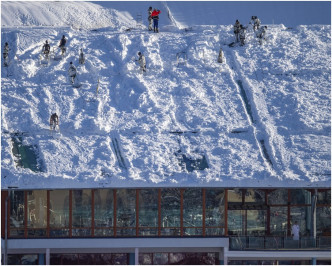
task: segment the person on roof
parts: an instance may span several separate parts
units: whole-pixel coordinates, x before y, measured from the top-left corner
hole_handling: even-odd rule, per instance
[[[240,25],[239,36],[240,40],[240,44],[242,47],[245,43],[245,32],[246,28],[242,25]]]
[[[60,41],[59,47],[61,50],[62,55],[64,55],[66,51],[66,50],[65,46],[67,41],[65,37],[65,35],[63,35],[61,40]]]
[[[157,32],[158,34],[159,30],[158,26],[159,20],[159,15],[161,12],[162,11],[158,10],[155,8],[152,13],[151,15],[153,20],[154,26],[153,24],[154,30],[154,32]]]
[[[85,62],[85,57],[83,52],[83,48],[80,49],[79,60],[79,64],[84,64]]]
[[[71,79],[71,83],[73,84],[75,80],[77,74],[77,70],[75,66],[74,66],[72,62],[70,62],[70,65],[68,71],[69,76]]]
[[[46,41],[44,45],[43,46],[42,51],[46,57],[47,56],[48,56],[50,52],[50,46],[47,40]]]
[[[253,16],[252,15],[251,20],[249,23],[253,25],[253,30],[255,31],[259,29],[261,23],[258,17],[257,16]]]
[[[265,38],[266,34],[267,26],[264,26],[260,28],[259,29],[256,33],[257,38],[259,38],[259,42],[261,45],[264,39],[265,41],[266,37]]]
[[[148,19],[149,23],[148,30],[151,31],[152,31],[152,7],[150,6],[148,10]]]
[[[141,71],[143,72],[141,73],[145,73],[146,71],[146,60],[144,55],[140,52],[138,52],[138,55],[139,57],[137,61],[139,62]]]
[[[239,42],[239,38],[240,26],[241,25],[239,21],[240,20],[236,20],[236,21],[233,27],[235,36],[236,38],[236,42]]]
[[[59,124],[59,119],[57,114],[55,113],[53,113],[50,118],[50,130],[55,130],[56,126],[60,125]]]
[[[10,51],[9,47],[8,42],[6,42],[4,48],[3,52],[4,66],[8,66],[8,63],[9,49]]]

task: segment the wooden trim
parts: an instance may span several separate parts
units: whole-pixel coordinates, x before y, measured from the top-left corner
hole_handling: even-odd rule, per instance
[[[27,193],[29,192],[25,191],[24,192],[24,236],[26,239],[28,235],[27,232],[27,227],[28,221],[27,223],[28,219],[27,221],[28,215],[28,206]]]
[[[91,223],[91,237],[94,237],[95,231],[94,233],[95,227],[95,196],[94,198],[95,194],[95,189],[91,189],[91,216],[92,216]]]
[[[206,212],[206,199],[205,201],[206,194],[206,190],[204,187],[202,190],[202,218],[203,236],[204,238],[206,235],[206,226],[205,222]]]
[[[51,237],[50,236],[50,192],[51,191],[47,190],[47,232],[46,230],[47,238]]]
[[[139,235],[139,195],[140,189],[136,189],[136,237],[140,236]]]
[[[158,192],[158,235],[160,238],[161,234],[161,190],[159,187]]]
[[[224,219],[226,220],[224,220],[225,234],[223,235],[228,236],[228,189],[225,189],[225,199],[224,203],[225,201],[224,211],[225,215]]]
[[[69,190],[69,236],[71,239],[72,235],[72,190]]]
[[[117,195],[116,197],[117,190],[115,189],[113,189],[113,210],[114,218],[113,229],[114,227],[113,232],[115,238],[117,235],[116,231],[117,229],[116,225],[117,221]]]

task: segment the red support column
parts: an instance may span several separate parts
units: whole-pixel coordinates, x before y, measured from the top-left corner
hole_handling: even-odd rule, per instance
[[[69,190],[69,236],[71,239],[72,235],[72,190]]]
[[[47,232],[47,238],[51,237],[50,236],[50,192],[51,191],[47,190],[47,229],[46,234]]]
[[[27,191],[24,191],[24,237],[27,238],[28,234],[27,230],[28,212],[28,204],[27,195]]]
[[[117,191],[115,188],[113,191],[113,201],[114,207],[113,205],[114,209],[113,207],[114,211],[114,230],[113,228],[114,232],[112,233],[114,233],[114,237],[118,236],[117,235],[116,231],[117,231],[116,223],[117,219],[117,199],[116,195]]]
[[[228,189],[225,189],[225,201],[224,199],[225,204],[224,209],[225,209],[224,213],[225,213],[224,221],[225,229],[225,234],[223,235],[228,236]]]
[[[159,187],[158,192],[158,235],[160,238],[161,234],[161,190]]]
[[[180,189],[180,234],[182,238],[183,235],[183,195],[184,189]]]
[[[204,238],[206,235],[205,220],[206,212],[205,214],[206,210],[206,203],[205,198],[206,194],[206,190],[204,187],[202,190],[202,213],[203,211],[202,216],[202,220],[203,234]]]
[[[91,192],[91,214],[92,218],[91,223],[91,237],[94,237],[95,223],[95,196],[94,198],[95,192],[94,194],[95,190],[96,189],[92,189]]]
[[[139,235],[139,191],[141,190],[137,189],[136,190],[136,237],[140,236]]]

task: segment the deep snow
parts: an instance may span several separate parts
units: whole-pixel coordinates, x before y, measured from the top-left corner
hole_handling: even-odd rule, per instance
[[[268,40],[260,47],[249,24],[246,46],[229,48],[228,44],[234,40],[231,23],[227,25],[198,25],[178,20],[171,10],[179,10],[184,7],[182,2],[162,2],[161,32],[156,34],[146,31],[146,10],[142,10],[143,25],[137,24],[137,7],[129,4],[128,12],[104,8],[96,3],[82,2],[78,5],[72,2],[1,2],[2,14],[1,47],[7,41],[11,47],[9,68],[1,67],[1,175],[2,187],[15,186],[22,188],[161,187],[165,186],[246,187],[330,187],[331,139],[331,44],[330,25],[303,25],[295,28],[268,24]],[[17,159],[12,152],[17,132],[24,133],[21,140],[24,146],[31,145],[39,157],[40,172],[16,166]],[[40,66],[39,59],[42,44],[47,39],[55,48],[63,34],[68,38],[67,56],[60,61],[51,60],[49,66]],[[71,60],[77,66],[81,88],[74,88],[69,84],[67,72]],[[59,113],[61,134],[50,135],[48,122],[52,112]],[[142,75],[136,62],[138,50],[143,52],[147,60],[148,75]],[[208,169],[188,171],[188,160],[197,161],[207,159]],[[78,65],[78,50],[84,48],[86,59],[85,65]],[[224,64],[217,63],[219,48],[223,48]],[[191,8],[188,12],[195,13],[195,5]]]

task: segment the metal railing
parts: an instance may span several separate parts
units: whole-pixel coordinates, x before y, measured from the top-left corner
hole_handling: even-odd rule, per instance
[[[303,237],[298,240],[294,240],[290,237],[276,236],[229,236],[230,244],[230,250],[260,250],[264,249],[269,250],[283,250],[304,249],[308,249],[331,250],[331,238],[327,236],[320,236],[315,238],[311,237]]]

